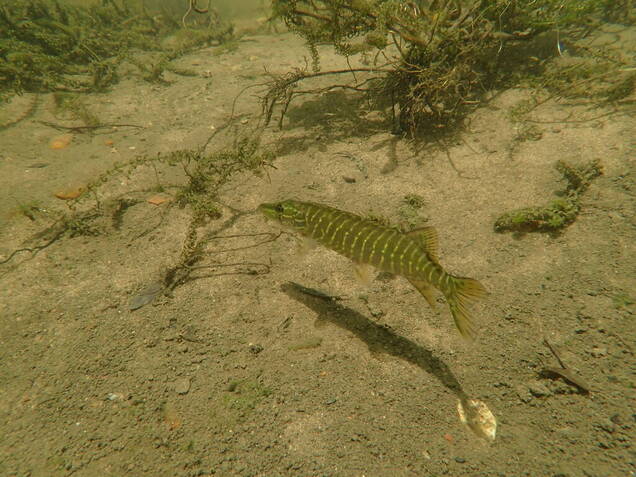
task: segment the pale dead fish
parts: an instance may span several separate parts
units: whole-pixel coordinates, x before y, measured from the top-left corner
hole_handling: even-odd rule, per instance
[[[483,401],[475,399],[467,399],[465,400],[458,400],[457,408],[461,423],[466,425],[478,436],[492,442],[496,439],[497,423],[493,414]]]

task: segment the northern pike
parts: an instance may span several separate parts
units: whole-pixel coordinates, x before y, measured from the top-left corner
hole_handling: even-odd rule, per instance
[[[304,237],[312,240],[352,260],[358,267],[371,266],[380,270],[403,276],[420,292],[433,308],[435,303],[431,285],[441,291],[445,297],[458,330],[463,337],[470,339],[474,338],[475,330],[468,307],[472,302],[487,295],[486,289],[476,280],[452,275],[446,272],[438,262],[438,241],[436,229],[429,227],[418,228],[406,233],[392,227],[383,225],[355,214],[320,204],[290,199],[275,203],[262,203],[258,209],[268,218],[273,219]]]

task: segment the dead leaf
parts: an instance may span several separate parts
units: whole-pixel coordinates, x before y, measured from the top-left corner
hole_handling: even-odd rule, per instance
[[[59,136],[52,139],[49,145],[51,149],[57,150],[66,148],[72,142],[73,138],[73,134],[66,134]]]
[[[147,202],[154,205],[160,205],[170,200],[170,198],[168,197],[163,196],[159,195],[157,195],[147,199]]]
[[[173,405],[167,403],[164,408],[164,421],[169,431],[175,430],[180,428],[182,424],[182,420]]]
[[[78,188],[69,189],[61,191],[54,193],[54,196],[59,199],[65,200],[69,200],[74,199],[80,196],[84,192],[85,188],[83,187],[76,187]]]

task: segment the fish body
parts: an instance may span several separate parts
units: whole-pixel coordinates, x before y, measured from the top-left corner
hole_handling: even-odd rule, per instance
[[[432,307],[434,302],[430,285],[440,290],[446,298],[458,330],[465,338],[474,338],[475,331],[467,306],[473,301],[486,295],[486,289],[474,279],[454,276],[446,272],[438,262],[437,255],[437,234],[432,227],[421,228],[405,233],[395,228],[383,225],[355,214],[320,204],[289,199],[278,203],[264,203],[259,206],[259,210],[267,217],[275,220],[297,232],[302,236],[315,241],[347,257],[359,265],[370,265],[380,270],[406,277],[427,300]]]

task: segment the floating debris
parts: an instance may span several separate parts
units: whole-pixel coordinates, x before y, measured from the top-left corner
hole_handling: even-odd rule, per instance
[[[474,399],[468,399],[466,400],[459,400],[457,406],[458,412],[461,422],[469,427],[475,434],[492,442],[495,441],[497,424],[494,416],[484,402]]]

